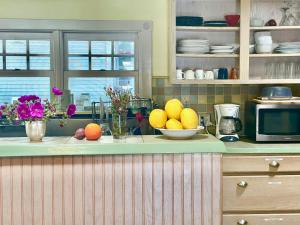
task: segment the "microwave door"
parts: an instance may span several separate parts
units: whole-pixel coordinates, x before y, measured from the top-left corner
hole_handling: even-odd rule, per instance
[[[258,111],[258,120],[257,129],[258,135],[271,141],[274,140],[274,141],[279,140],[294,141],[294,138],[297,137],[299,142],[300,132],[300,107],[278,107],[276,108],[260,108]]]

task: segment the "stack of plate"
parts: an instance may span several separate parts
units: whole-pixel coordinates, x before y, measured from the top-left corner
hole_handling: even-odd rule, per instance
[[[275,50],[276,52],[286,54],[300,53],[300,42],[283,42],[285,43],[280,43],[278,47]]]
[[[185,40],[181,40],[178,42],[177,51],[183,53],[190,53],[201,54],[208,53],[209,51],[209,42],[208,40],[194,39],[183,39]]]
[[[213,45],[215,46],[211,46],[210,49],[210,53],[215,54],[233,54],[234,52],[234,46],[230,45]]]
[[[226,21],[205,21],[204,24],[204,26],[208,26],[219,27],[229,26],[228,25]]]

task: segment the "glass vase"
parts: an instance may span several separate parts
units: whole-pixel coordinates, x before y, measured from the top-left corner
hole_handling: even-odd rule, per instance
[[[119,113],[113,112],[112,115],[112,132],[113,138],[117,139],[121,139],[126,137],[127,133],[127,111],[125,112]]]

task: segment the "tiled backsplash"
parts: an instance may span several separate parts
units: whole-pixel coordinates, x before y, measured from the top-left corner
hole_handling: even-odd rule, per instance
[[[247,100],[250,100],[260,95],[260,92],[264,85],[218,85],[174,85],[170,84],[167,78],[153,78],[153,90],[152,90],[154,102],[158,104],[160,108],[163,107],[166,100],[173,98],[177,98],[181,100],[184,104],[184,105],[192,108],[201,114],[199,115],[209,113],[211,116],[211,118],[214,122],[214,115],[213,106],[214,104],[231,103],[240,104],[240,117],[243,123],[244,119],[244,114],[245,104]],[[299,85],[289,85],[292,89],[295,96],[300,96],[300,89]]]

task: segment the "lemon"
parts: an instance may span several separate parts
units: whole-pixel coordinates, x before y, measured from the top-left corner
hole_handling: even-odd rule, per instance
[[[150,125],[154,128],[161,128],[165,127],[167,120],[167,115],[165,111],[160,109],[156,109],[152,110],[149,117],[149,121]]]
[[[180,117],[181,119],[181,123],[184,129],[193,129],[197,128],[199,122],[197,113],[192,109],[190,108],[184,108],[181,113]]]
[[[175,119],[169,119],[166,123],[166,128],[169,129],[175,130],[179,130],[183,129],[182,124],[180,123],[181,122]]]
[[[177,99],[172,99],[168,101],[167,102],[165,106],[165,110],[169,119],[173,119],[180,120],[180,114],[183,108],[183,106],[181,102]]]

